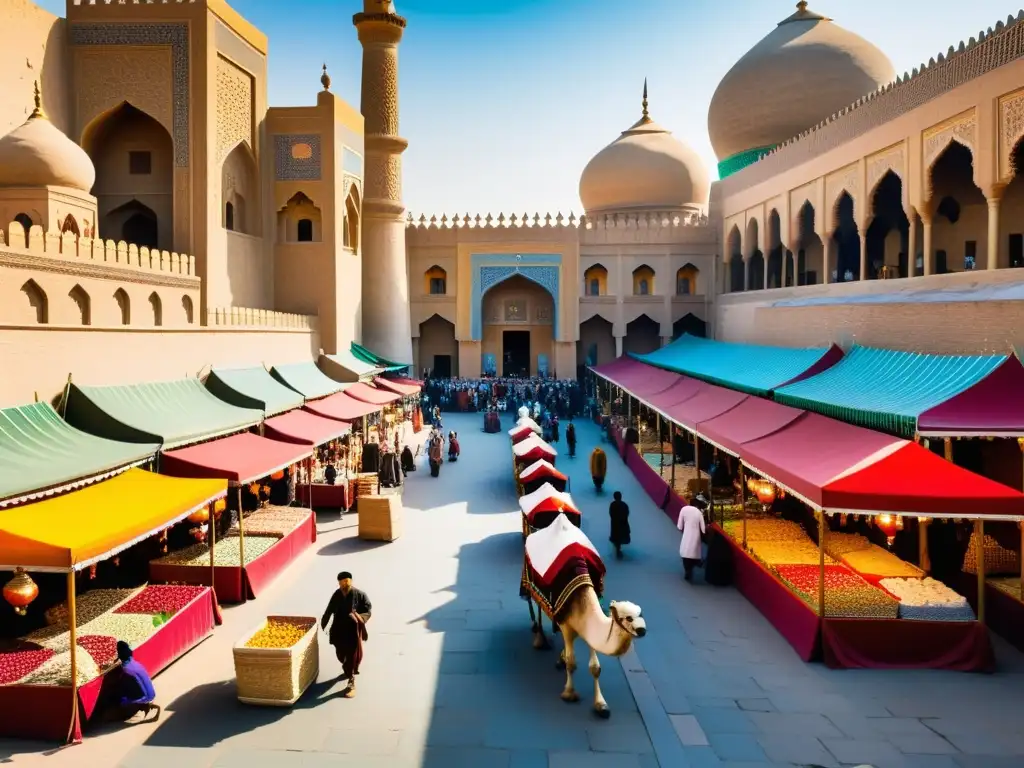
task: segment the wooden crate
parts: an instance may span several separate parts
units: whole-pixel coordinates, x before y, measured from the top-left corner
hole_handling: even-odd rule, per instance
[[[266,706],[292,706],[317,678],[319,670],[318,623],[315,617],[269,617],[235,644],[233,651],[238,699],[243,703]],[[309,629],[296,644],[288,648],[248,648],[245,644],[273,618],[278,618],[309,625]]]
[[[402,533],[402,520],[403,510],[401,496],[396,494],[370,495],[360,498],[359,521],[359,538],[364,539],[390,542],[400,537]]]

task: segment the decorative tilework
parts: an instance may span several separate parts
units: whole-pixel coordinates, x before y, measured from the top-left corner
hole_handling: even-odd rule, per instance
[[[558,338],[558,321],[560,297],[561,254],[474,254],[470,256],[472,276],[471,314],[471,336],[474,341],[482,340],[482,310],[483,298],[487,291],[513,275],[518,274],[539,285],[551,294],[554,302],[554,337]]]
[[[321,181],[321,137],[317,134],[286,134],[274,136],[275,148],[275,177],[277,181]],[[301,159],[293,157],[292,147],[298,144],[306,144],[312,149],[309,157]]]
[[[363,159],[361,155],[347,147],[343,147],[343,159],[342,166],[344,172],[360,177],[363,177]]]
[[[158,45],[170,46],[172,53],[172,90],[174,99],[173,114],[173,135],[175,166],[186,168],[189,164],[189,29],[187,23],[154,23],[150,24],[122,23],[77,23],[70,26],[70,44],[85,46],[102,46],[125,45],[135,46]]]

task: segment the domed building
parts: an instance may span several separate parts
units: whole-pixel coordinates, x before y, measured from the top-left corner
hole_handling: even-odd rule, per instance
[[[708,125],[711,141],[719,162],[719,177],[724,178],[753,162],[775,147],[893,80],[896,74],[887,56],[870,42],[836,24],[832,20],[809,9],[806,0],[797,3],[797,11],[783,20],[732,67],[719,84],[709,107]]]

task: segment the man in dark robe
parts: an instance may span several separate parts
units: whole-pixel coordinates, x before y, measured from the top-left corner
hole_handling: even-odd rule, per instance
[[[334,592],[321,621],[322,629],[326,630],[328,622],[332,622],[329,632],[329,641],[335,648],[337,657],[342,666],[342,677],[349,682],[343,695],[347,698],[355,697],[355,675],[359,674],[359,668],[363,653],[363,644],[367,638],[366,625],[371,615],[371,602],[364,592],[353,587],[351,572],[343,571],[337,575],[339,589]]]
[[[622,546],[629,544],[631,540],[631,533],[628,519],[629,515],[628,505],[622,501],[622,492],[616,491],[613,495],[613,501],[609,507],[611,529],[609,541],[615,546],[617,560],[623,558]]]
[[[570,457],[575,457],[575,453],[577,442],[575,427],[572,421],[572,417],[571,416],[566,429],[566,438]]]

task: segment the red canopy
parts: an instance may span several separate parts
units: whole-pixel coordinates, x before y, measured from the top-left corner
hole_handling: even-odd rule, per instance
[[[251,433],[243,433],[165,453],[159,456],[159,467],[162,474],[179,477],[228,479],[232,484],[245,484],[264,477],[289,466],[309,456],[311,452],[308,446],[268,439]]]
[[[660,411],[666,412],[672,407],[695,396],[706,389],[712,386],[702,381],[681,375],[678,381],[666,390],[649,396],[643,399],[649,404]]]
[[[593,370],[601,376],[615,383],[620,375],[629,371],[639,362],[627,356],[622,356],[608,363],[593,367]]]
[[[669,408],[665,412],[669,418],[691,430],[695,429],[698,423],[712,419],[736,407],[751,396],[744,393],[712,385],[708,385],[693,396]]]
[[[297,409],[264,421],[264,435],[275,440],[311,446],[318,446],[340,437],[349,432],[351,427],[347,422],[323,417],[302,409]]]
[[[831,511],[862,511],[904,513],[935,517],[962,515],[968,517],[1019,519],[1024,515],[1024,495],[1009,487],[961,468],[913,442],[907,442],[901,447],[864,466],[856,467],[827,483],[823,489],[822,506]]]
[[[366,415],[380,410],[381,406],[364,402],[347,396],[345,392],[339,392],[319,400],[307,402],[303,409],[326,418],[351,422],[361,418]]]
[[[923,435],[940,436],[992,436],[1015,437],[1024,436],[1024,368],[1016,355],[1011,355],[993,371],[980,381],[946,401],[922,413],[918,418],[918,432]]]
[[[513,445],[518,444],[532,435],[535,434],[531,426],[525,425],[514,427],[510,432],[511,441]]]
[[[635,397],[645,399],[647,395],[663,392],[682,378],[680,374],[648,365],[630,358],[630,367],[625,365],[616,372],[615,384],[627,390]]]
[[[380,377],[374,378],[374,385],[384,390],[403,396],[411,396],[419,394],[422,385],[406,380],[393,380]]]
[[[346,387],[344,394],[354,399],[380,406],[394,402],[400,399],[401,395],[377,389],[361,382],[357,382]]]
[[[738,405],[719,416],[697,424],[697,432],[708,441],[731,454],[740,456],[740,445],[771,435],[790,424],[806,412],[773,401],[755,397],[749,397]]]

